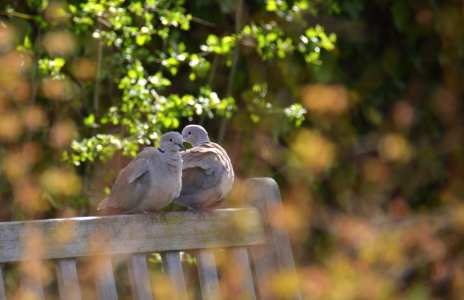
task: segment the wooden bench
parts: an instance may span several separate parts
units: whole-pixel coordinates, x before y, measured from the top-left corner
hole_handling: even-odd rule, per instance
[[[289,238],[282,221],[272,222],[268,216],[282,216],[282,206],[279,189],[274,180],[269,178],[247,179],[242,185],[242,197],[245,203],[251,204],[249,208],[226,209],[218,210],[215,216],[202,216],[188,212],[179,212],[169,213],[166,221],[163,219],[156,222],[146,215],[129,215],[105,217],[86,217],[32,221],[0,223],[0,265],[11,264],[27,266],[21,274],[19,286],[36,299],[45,299],[41,275],[33,266],[44,261],[52,261],[56,270],[56,277],[60,298],[64,300],[82,299],[76,262],[80,259],[93,259],[95,266],[93,274],[96,294],[99,299],[118,299],[113,267],[114,260],[119,257],[125,257],[133,299],[153,299],[152,286],[157,283],[150,281],[146,255],[150,253],[160,253],[166,281],[174,292],[176,299],[188,299],[188,294],[179,251],[190,252],[196,258],[202,298],[214,300],[222,298],[214,252],[218,248],[225,248],[230,254],[224,267],[234,266],[237,270],[241,299],[301,299]],[[275,279],[284,276],[291,286],[284,296],[275,291]],[[2,272],[0,268],[0,300],[6,299]]]

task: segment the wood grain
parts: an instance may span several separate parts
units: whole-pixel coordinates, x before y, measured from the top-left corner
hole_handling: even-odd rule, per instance
[[[55,260],[55,266],[57,274],[57,278],[60,296],[61,300],[80,300],[81,298],[78,278],[75,259],[70,258]]]
[[[130,253],[143,253],[216,247],[224,247],[259,244],[264,242],[264,228],[258,210],[253,208],[231,209],[217,210],[216,217],[212,216],[203,217],[197,214],[189,212],[168,213],[166,221],[162,219],[155,221],[145,215],[128,215],[105,217],[88,217],[18,222],[8,222],[0,223],[0,263],[24,260],[31,256],[26,247],[23,239],[28,237],[26,229],[33,227],[35,232],[42,237],[43,251],[34,254],[34,258],[47,259]]]
[[[250,265],[247,249],[244,247],[235,247],[231,249],[232,253],[233,261],[229,263],[235,263],[239,273],[237,276],[240,276],[241,286],[241,295],[237,298],[242,299],[248,299],[252,300],[256,299],[254,285]]]
[[[183,300],[187,298],[187,293],[184,275],[180,258],[180,255],[178,251],[169,251],[161,253],[162,261],[164,270],[168,280],[170,281],[175,293],[175,299]]]
[[[6,296],[4,287],[3,274],[3,265],[0,265],[0,300],[6,300]]]
[[[104,300],[114,300],[118,299],[117,293],[113,271],[111,259],[109,256],[100,256],[98,263],[98,268],[95,275],[95,282],[98,295],[99,299]]]
[[[220,291],[219,286],[218,276],[216,266],[214,255],[211,250],[207,249],[202,249],[195,252],[195,257],[196,257],[199,276],[201,289],[202,291],[203,300],[217,300],[222,299]]]
[[[153,300],[149,276],[147,263],[145,254],[132,254],[128,259],[128,267],[133,299],[138,300]]]
[[[45,299],[44,295],[42,282],[40,277],[33,273],[35,272],[31,272],[25,273],[27,272],[20,271],[20,285],[21,283],[21,287],[28,291],[26,292],[32,294],[34,299],[43,300]]]

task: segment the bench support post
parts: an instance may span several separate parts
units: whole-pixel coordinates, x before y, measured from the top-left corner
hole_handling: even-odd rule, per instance
[[[258,288],[261,299],[275,299],[276,297],[273,292],[273,288],[272,279],[283,278],[291,279],[292,286],[288,292],[292,295],[286,299],[301,299],[300,290],[289,237],[285,226],[284,213],[279,188],[276,182],[271,178],[253,178],[245,180],[242,186],[242,199],[253,206],[260,209],[265,220],[266,229],[268,237],[268,243],[264,245],[254,246],[250,246],[253,261],[258,281]],[[278,216],[280,219],[276,222],[271,222],[270,218]]]

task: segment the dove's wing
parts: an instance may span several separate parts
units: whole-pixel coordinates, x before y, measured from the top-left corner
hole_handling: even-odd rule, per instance
[[[129,209],[135,207],[142,198],[147,190],[145,187],[149,185],[149,177],[148,170],[149,172],[148,160],[144,158],[140,158],[131,162],[128,166],[121,171],[114,185],[108,198],[107,206],[115,208]]]
[[[125,210],[136,207],[139,202],[145,195],[150,185],[150,156],[151,158],[157,149],[152,147],[147,147],[132,161],[122,170],[121,170],[108,198],[105,206],[108,208],[113,208]]]
[[[183,161],[182,182],[182,190],[181,195],[186,194],[192,194],[199,193],[216,185],[219,181],[224,171],[224,167],[221,160],[219,149],[210,143],[208,143],[187,150],[182,156]]]

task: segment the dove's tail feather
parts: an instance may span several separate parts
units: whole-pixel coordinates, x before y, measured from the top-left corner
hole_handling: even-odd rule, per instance
[[[100,216],[106,216],[122,214],[120,213],[123,212],[124,209],[121,208],[107,207],[98,211]]]

